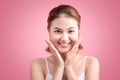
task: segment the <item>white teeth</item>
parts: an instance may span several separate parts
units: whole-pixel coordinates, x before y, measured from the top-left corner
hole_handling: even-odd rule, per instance
[[[65,46],[69,45],[67,44],[61,44],[59,45]]]
[[[59,43],[59,45],[63,48],[67,48],[69,45],[69,43]]]

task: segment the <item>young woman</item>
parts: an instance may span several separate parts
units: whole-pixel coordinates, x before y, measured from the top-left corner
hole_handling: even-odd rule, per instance
[[[76,9],[69,5],[59,5],[51,10],[49,14],[48,20],[48,24],[47,28],[49,33],[49,40],[45,40],[48,45],[48,48],[46,49],[51,55],[50,57],[44,58],[35,59],[31,64],[30,70],[31,74],[31,80],[99,80],[99,60],[98,62],[97,58],[88,56],[83,56],[80,54],[80,49],[82,49],[82,47],[79,39],[80,37],[80,20],[81,18],[79,14]]]

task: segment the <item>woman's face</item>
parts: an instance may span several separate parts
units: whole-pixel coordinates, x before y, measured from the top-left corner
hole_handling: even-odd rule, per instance
[[[71,50],[74,45],[78,39],[79,33],[78,28],[78,24],[77,20],[74,20],[76,19],[69,17],[64,17],[66,16],[57,18],[51,22],[50,31],[49,29],[49,34],[50,40],[55,47],[58,51],[60,54],[66,53]]]

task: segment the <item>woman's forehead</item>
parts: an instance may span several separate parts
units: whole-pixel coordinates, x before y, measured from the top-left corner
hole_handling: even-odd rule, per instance
[[[61,17],[57,18],[51,22],[51,27],[55,28],[54,27],[64,28],[75,27],[76,28],[77,27],[78,29],[78,23],[76,19],[69,17]]]

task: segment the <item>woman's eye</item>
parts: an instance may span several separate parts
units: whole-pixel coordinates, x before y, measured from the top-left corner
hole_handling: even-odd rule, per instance
[[[75,31],[74,30],[70,30],[69,33],[74,33]]]
[[[60,33],[60,31],[58,30],[53,31],[56,33]]]

